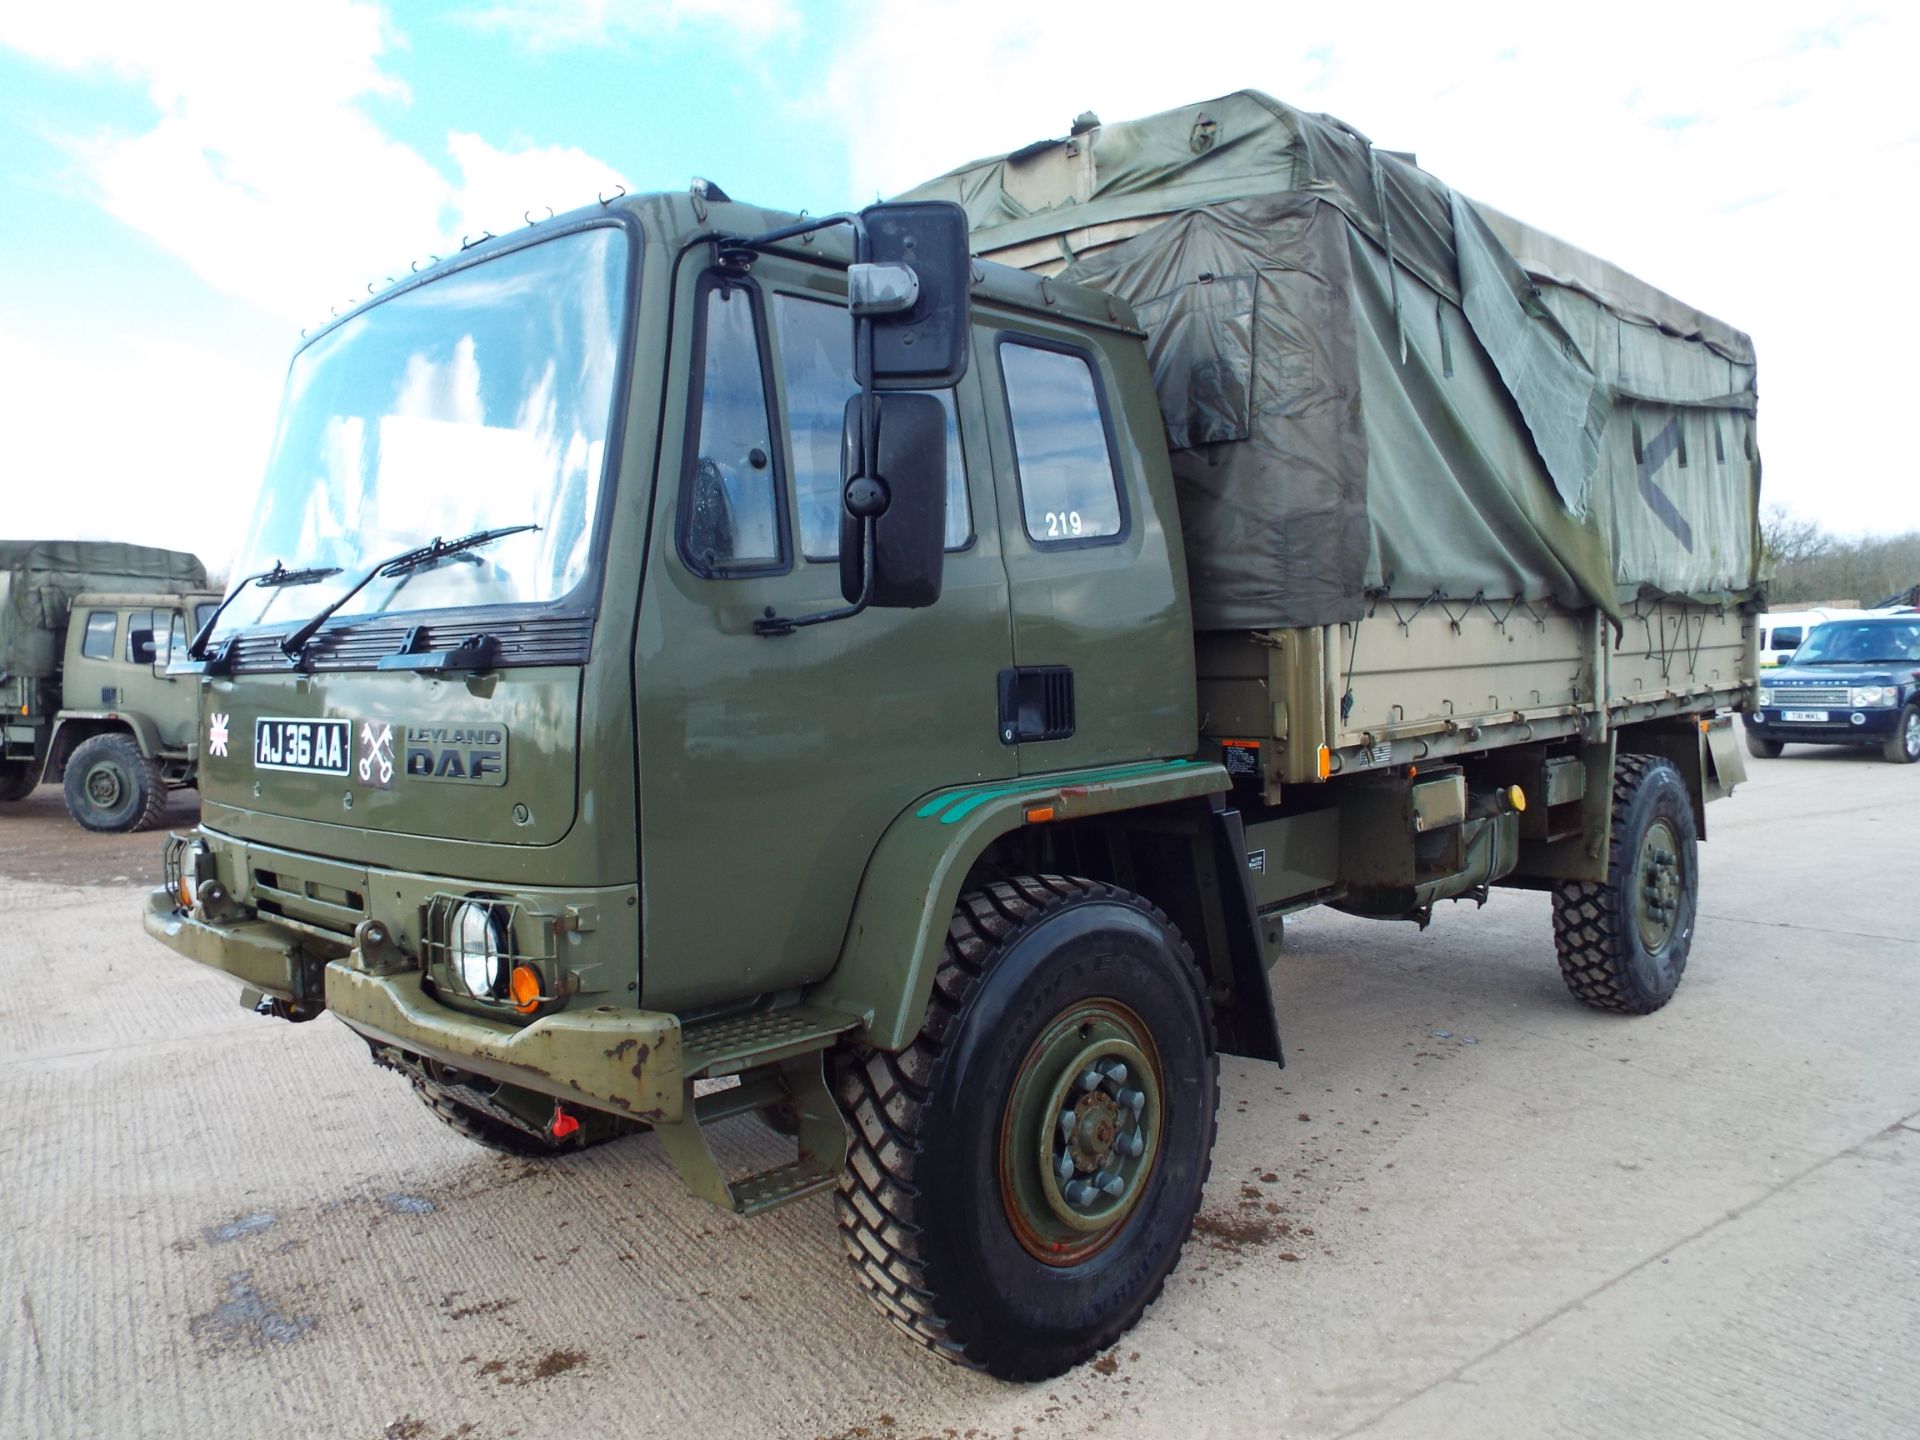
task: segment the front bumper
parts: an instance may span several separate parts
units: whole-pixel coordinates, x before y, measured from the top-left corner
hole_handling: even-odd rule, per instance
[[[1826,708],[1828,720],[1821,722],[1787,721],[1782,718],[1783,708],[1775,706],[1753,712],[1744,718],[1745,728],[1760,738],[1784,742],[1842,744],[1879,744],[1896,731],[1901,707],[1879,707],[1852,709]]]
[[[686,1087],[679,1018],[672,1014],[608,1006],[561,1011],[519,1027],[452,1011],[426,995],[419,970],[380,971],[356,945],[347,956],[324,964],[324,1005],[364,1038],[519,1087],[653,1124],[672,1124],[684,1118]],[[309,1000],[311,962],[304,954],[298,937],[262,921],[215,922],[181,910],[165,887],[150,893],[144,923],[149,934],[182,955],[235,977],[251,988],[283,1000]]]

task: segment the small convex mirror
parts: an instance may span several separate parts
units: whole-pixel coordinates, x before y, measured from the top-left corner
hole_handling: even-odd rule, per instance
[[[966,374],[969,355],[971,260],[966,212],[952,201],[881,203],[861,212],[869,241],[863,276],[851,278],[854,316],[868,318],[872,326],[871,386],[878,391],[941,389],[956,385]],[[856,381],[864,385],[869,379],[863,347],[855,346]],[[912,272],[913,295],[902,304],[907,286],[896,270],[903,267]]]

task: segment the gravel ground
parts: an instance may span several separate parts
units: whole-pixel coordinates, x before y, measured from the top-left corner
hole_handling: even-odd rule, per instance
[[[1790,751],[1710,815],[1702,919],[1686,984],[1659,1016],[1621,1021],[1571,1003],[1554,970],[1544,896],[1498,892],[1484,911],[1448,905],[1427,932],[1315,913],[1298,920],[1276,979],[1290,1066],[1225,1061],[1219,1147],[1200,1225],[1164,1297],[1118,1349],[1052,1384],[1012,1387],[941,1365],[896,1339],[851,1287],[821,1198],[745,1223],[688,1198],[647,1136],[542,1166],[490,1156],[447,1132],[333,1020],[295,1027],[240,1012],[232,983],[177,958],[140,932],[141,887],[157,873],[158,837],[90,837],[70,824],[51,790],[0,814],[0,872],[21,923],[0,962],[0,1436],[344,1437],[357,1440],[620,1435],[907,1437],[1197,1436],[1416,1437],[1915,1435],[1912,1360],[1920,1340],[1920,1059],[1911,989],[1920,957],[1920,772],[1849,754]],[[770,1145],[754,1121],[722,1126],[724,1159],[743,1167]],[[168,821],[191,824],[191,794]]]

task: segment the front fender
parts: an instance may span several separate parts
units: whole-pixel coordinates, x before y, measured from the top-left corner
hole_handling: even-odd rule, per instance
[[[883,1051],[903,1049],[920,1029],[954,909],[969,868],[993,840],[1025,824],[1064,821],[1204,797],[1231,789],[1231,777],[1217,764],[1177,759],[1063,772],[937,790],[892,821],[875,848],[864,872],[837,965],[813,992],[811,1002],[865,1017],[856,1038]]]
[[[119,732],[131,735],[144,756],[151,758],[160,753],[161,745],[158,727],[152,717],[136,712],[106,710],[70,711],[61,712],[49,741],[48,753],[56,766],[64,766],[65,760],[82,740],[98,734]]]

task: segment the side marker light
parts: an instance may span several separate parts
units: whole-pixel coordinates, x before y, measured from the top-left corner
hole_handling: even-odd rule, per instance
[[[521,964],[515,967],[511,975],[509,986],[510,996],[516,1010],[528,1015],[538,1008],[541,997],[541,977],[531,965]]]

